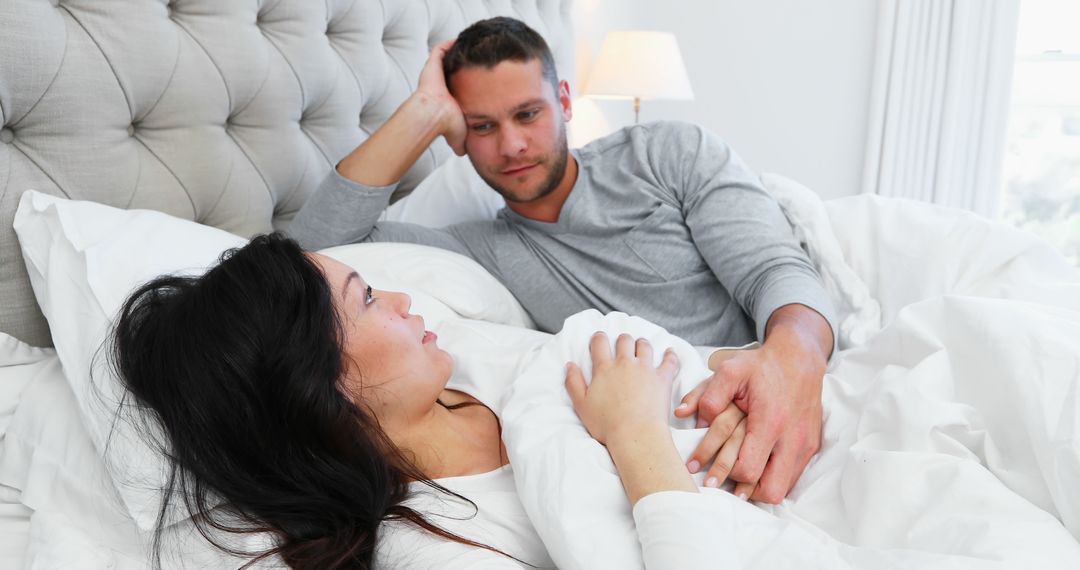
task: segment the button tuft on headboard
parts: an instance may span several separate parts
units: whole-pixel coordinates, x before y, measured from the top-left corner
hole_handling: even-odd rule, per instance
[[[452,37],[474,20],[498,14],[519,14],[540,31],[556,32],[550,39],[561,73],[572,77],[572,36],[565,8],[572,0],[75,0],[0,0],[0,39],[9,28],[23,31],[18,42],[0,42],[0,191],[6,199],[0,200],[0,331],[37,344],[48,344],[48,328],[36,305],[11,223],[17,203],[2,188],[35,188],[80,199],[161,211],[246,235],[282,226],[299,208],[333,165],[374,132],[414,89],[432,44]],[[416,170],[416,180],[448,154],[440,140]]]

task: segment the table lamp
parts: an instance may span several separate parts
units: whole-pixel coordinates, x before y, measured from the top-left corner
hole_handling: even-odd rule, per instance
[[[693,100],[693,93],[675,37],[672,33],[653,31],[613,31],[606,35],[591,73],[585,93],[587,96],[599,98],[630,98],[634,99],[635,123],[639,120],[641,99],[652,99]]]

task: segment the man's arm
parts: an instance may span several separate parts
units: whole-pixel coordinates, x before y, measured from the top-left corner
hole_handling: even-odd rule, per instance
[[[336,168],[304,205],[289,226],[288,232],[309,250],[367,239],[380,215],[387,205],[393,188],[437,137],[444,136],[456,153],[463,154],[466,129],[464,119],[460,109],[447,90],[442,70],[442,59],[453,42],[449,41],[435,47],[421,72],[418,88],[375,133],[337,164]],[[405,231],[401,241],[413,241],[442,247],[457,245],[443,236],[411,236]],[[459,251],[461,247],[448,247]]]
[[[821,444],[822,413],[821,394],[824,374],[835,343],[832,328],[822,315],[804,305],[793,304],[779,307],[768,320],[757,378],[752,375],[745,385],[745,395],[736,394],[735,403],[746,409],[755,408],[757,413],[748,415],[747,436],[732,472],[736,479],[758,482],[754,496],[763,501],[777,504],[788,494]],[[751,399],[761,399],[756,407]]]
[[[343,176],[358,183],[373,187],[385,186],[397,183],[406,172],[438,136],[444,136],[456,154],[463,155],[466,127],[460,108],[447,89],[443,72],[443,58],[455,41],[450,40],[434,46],[420,74],[417,89],[376,132],[337,165],[338,172]]]
[[[337,165],[337,171],[343,176],[358,183],[373,187],[386,186],[397,183],[437,137],[444,136],[456,154],[463,156],[466,127],[462,111],[447,89],[443,73],[443,57],[454,42],[450,40],[434,47],[421,72],[417,89],[376,132]]]
[[[700,426],[708,425],[711,432],[730,428],[730,422],[717,421],[732,402],[746,413],[745,437],[736,460],[715,461],[707,479],[715,475],[722,481],[730,467],[730,477],[744,484],[735,488],[757,500],[779,502],[786,495],[820,444],[821,408],[820,395],[825,366],[833,346],[832,305],[812,264],[801,248],[778,204],[762,187],[759,179],[720,138],[699,128],[675,125],[657,131],[656,141],[650,141],[654,166],[663,184],[678,198],[696,246],[723,286],[755,322],[759,338],[765,342],[761,349],[743,352],[717,366],[713,377],[687,395],[681,415],[697,412]]]

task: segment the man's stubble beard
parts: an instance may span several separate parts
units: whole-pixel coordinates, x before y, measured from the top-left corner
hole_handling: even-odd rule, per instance
[[[483,173],[478,169],[482,179],[494,190],[500,194],[507,202],[526,203],[538,200],[552,193],[558,186],[564,177],[568,161],[568,148],[565,123],[561,123],[554,159],[546,177],[532,195],[522,196],[515,194],[513,190],[508,189],[498,184]]]

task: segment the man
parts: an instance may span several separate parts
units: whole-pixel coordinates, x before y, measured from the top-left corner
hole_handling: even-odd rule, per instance
[[[722,141],[700,128],[678,123],[657,123],[625,129],[580,149],[568,151],[565,124],[572,117],[568,83],[558,80],[551,54],[541,37],[522,23],[508,18],[496,18],[471,25],[454,41],[436,46],[421,73],[418,88],[380,129],[342,161],[296,216],[288,231],[308,249],[359,241],[403,241],[438,246],[472,257],[507,285],[542,329],[557,332],[567,316],[588,308],[637,314],[698,345],[739,345],[764,338],[761,348],[709,359],[714,376],[685,398],[676,415],[698,414],[698,425],[711,428],[687,465],[693,473],[715,458],[705,483],[717,487],[728,475],[737,482],[735,494],[773,503],[781,502],[820,445],[822,377],[833,346],[832,309],[816,275],[777,204],[763,190],[758,179]],[[436,229],[377,221],[401,177],[437,137],[442,135],[458,155],[467,154],[481,177],[507,200],[497,219]]]

